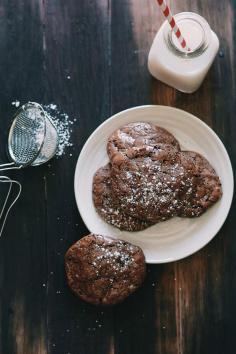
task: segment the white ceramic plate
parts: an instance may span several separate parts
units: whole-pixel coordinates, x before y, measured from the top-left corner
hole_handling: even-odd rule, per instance
[[[225,221],[231,205],[234,185],[232,167],[226,149],[214,131],[199,119],[185,111],[165,106],[140,106],[123,111],[109,118],[94,131],[85,144],[81,152],[76,166],[74,186],[76,199],[79,211],[85,224],[91,232],[123,239],[140,246],[144,251],[147,263],[164,263],[181,259],[196,252],[208,243],[217,233]],[[151,122],[167,129],[179,140],[182,149],[197,151],[207,158],[213,166],[220,177],[222,183],[223,193],[222,199],[200,217],[192,219],[184,218],[176,218],[160,223],[140,232],[128,232],[122,231],[105,223],[96,212],[92,199],[92,181],[95,171],[108,162],[106,147],[107,139],[114,130],[123,125],[134,121],[142,121]]]

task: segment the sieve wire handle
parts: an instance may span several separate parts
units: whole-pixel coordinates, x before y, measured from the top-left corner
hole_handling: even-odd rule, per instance
[[[1,222],[0,231],[0,236],[1,238],[2,234],[7,218],[10,211],[20,196],[22,188],[21,184],[18,181],[10,179],[9,177],[5,176],[0,176],[0,183],[9,183],[9,187],[7,195],[3,205],[2,209],[0,213],[0,224]],[[9,198],[11,193],[12,187],[13,184],[17,185],[19,188],[17,193],[14,199],[8,208],[5,214],[5,216],[3,216]]]
[[[3,171],[17,169],[21,169],[23,166],[22,165],[18,166],[13,162],[9,163],[1,164],[0,167],[0,171]],[[1,175],[0,177],[1,179]]]

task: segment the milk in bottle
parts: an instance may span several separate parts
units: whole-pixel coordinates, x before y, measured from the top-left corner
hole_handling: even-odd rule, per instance
[[[217,35],[213,32],[205,19],[198,14],[187,12],[176,14],[175,19],[177,24],[181,31],[183,37],[187,43],[188,51],[182,48],[172,29],[170,28],[169,24],[166,20],[156,35],[150,50],[148,58],[148,68],[150,72],[155,78],[183,92],[192,93],[198,89],[205,77],[219,49],[219,41]]]

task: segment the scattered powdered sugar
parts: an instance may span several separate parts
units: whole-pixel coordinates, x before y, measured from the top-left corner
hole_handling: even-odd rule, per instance
[[[120,139],[125,143],[132,145],[135,141],[135,139],[131,136],[121,131],[120,130],[119,135]]]
[[[102,243],[94,243],[94,247],[96,251],[96,259],[92,263],[92,267],[93,265],[96,269],[97,276],[99,273],[99,268],[103,268],[108,266],[112,269],[114,276],[118,272],[122,272],[126,270],[133,264],[134,260],[133,255],[136,251],[136,247],[130,244],[121,241],[116,242],[114,247],[107,246]],[[110,279],[111,283],[114,281],[113,277]]]
[[[12,102],[11,101],[11,105],[17,107],[17,109],[20,105],[20,101],[16,100]]]
[[[125,188],[126,193],[122,194],[121,207],[122,209],[127,210],[127,205],[130,213],[134,211],[134,215],[140,211],[151,216],[154,214],[156,218],[162,216],[162,207],[169,215],[173,210],[172,203],[175,196],[175,185],[176,177],[163,173],[162,163],[158,161],[153,162],[151,159],[147,158],[142,161],[140,165],[137,165],[135,170],[131,169],[127,171],[126,170],[119,176],[120,177]]]
[[[60,111],[56,104],[52,103],[51,104],[45,105],[43,107],[52,122],[55,126],[58,134],[58,140],[59,138],[58,145],[56,155],[57,156],[62,156],[65,152],[66,148],[73,146],[71,142],[72,125],[74,124],[75,119],[71,120],[68,115],[68,114],[65,113]]]
[[[157,222],[176,215],[182,210],[191,207],[193,196],[195,189],[193,180],[189,177],[187,172],[181,164],[169,161],[167,163],[160,161],[153,161],[150,157],[135,160],[135,164],[132,162],[125,164],[123,169],[117,170],[113,174],[113,178],[112,187],[115,186],[115,193],[119,200],[121,209],[134,217],[146,218],[146,219]],[[195,215],[198,212],[194,211]],[[182,197],[184,194],[185,198]],[[178,156],[176,155],[177,160]]]
[[[113,196],[111,185],[110,166],[106,166],[100,169],[94,179],[94,183],[93,194],[95,206],[97,211],[104,220],[108,223],[120,229],[128,231],[139,231],[149,226],[148,222],[133,217],[125,213],[120,207],[119,203],[117,203],[117,199]],[[131,172],[130,174],[131,178],[132,176]]]
[[[44,107],[48,108],[47,107],[52,110],[56,110],[57,109],[57,105],[56,105],[52,103]]]

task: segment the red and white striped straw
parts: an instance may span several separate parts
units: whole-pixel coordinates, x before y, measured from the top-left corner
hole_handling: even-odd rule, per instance
[[[169,23],[175,34],[179,42],[183,49],[190,50],[187,46],[186,42],[182,35],[180,30],[176,23],[176,22],[169,7],[166,3],[165,0],[157,0],[158,4],[159,4],[163,14]]]

